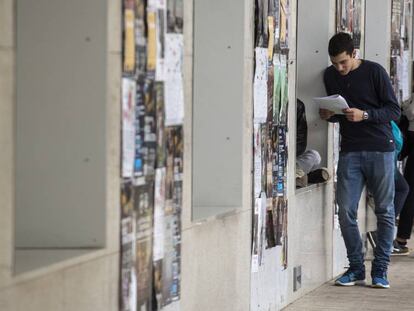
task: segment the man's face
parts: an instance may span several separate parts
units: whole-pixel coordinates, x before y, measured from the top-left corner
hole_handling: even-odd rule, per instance
[[[347,52],[342,52],[342,53],[335,56],[330,56],[330,59],[333,65],[336,69],[341,75],[346,75],[351,71],[354,66],[355,57],[352,55],[347,54]]]

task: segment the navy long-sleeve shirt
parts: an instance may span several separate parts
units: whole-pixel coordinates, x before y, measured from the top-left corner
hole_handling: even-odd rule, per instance
[[[395,148],[390,121],[399,119],[401,111],[393,90],[389,77],[384,68],[380,65],[374,62],[363,60],[359,67],[343,76],[332,66],[328,67],[325,71],[324,76],[324,81],[326,89],[328,95],[339,94],[345,98],[350,108],[356,108],[368,112],[369,119],[359,122],[352,122],[347,120],[344,115],[335,115],[327,120],[330,122],[340,122],[341,144],[341,151],[345,152],[358,151],[378,151],[383,152],[394,151]]]

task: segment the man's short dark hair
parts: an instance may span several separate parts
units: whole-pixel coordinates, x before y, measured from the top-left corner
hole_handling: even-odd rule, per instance
[[[329,42],[328,51],[330,56],[336,56],[344,52],[347,54],[352,56],[352,54],[354,50],[354,46],[353,41],[350,35],[346,33],[342,32],[336,34],[331,38]]]

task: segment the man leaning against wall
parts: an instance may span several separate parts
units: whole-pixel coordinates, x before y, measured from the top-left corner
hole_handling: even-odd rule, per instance
[[[346,247],[349,264],[349,269],[335,281],[335,285],[346,286],[365,284],[365,269],[361,237],[357,222],[357,210],[362,190],[365,183],[374,196],[378,235],[378,243],[374,252],[371,273],[373,287],[382,288],[390,288],[387,272],[393,240],[394,220],[394,151],[395,147],[390,122],[398,120],[400,116],[400,108],[396,98],[388,75],[382,66],[374,62],[356,58],[353,41],[350,35],[345,33],[339,33],[330,38],[328,50],[332,65],[325,70],[324,81],[328,95],[339,94],[346,99],[349,108],[343,110],[343,115],[335,114],[332,110],[320,109],[319,113],[321,118],[330,122],[339,122],[340,126],[341,142],[337,176],[337,201],[339,208],[339,222]]]

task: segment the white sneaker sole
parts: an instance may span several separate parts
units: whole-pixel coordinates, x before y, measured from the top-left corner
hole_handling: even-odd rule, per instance
[[[335,285],[340,286],[356,286],[356,285],[360,286],[364,286],[366,285],[366,281],[364,280],[360,280],[362,281],[358,281],[352,282],[344,283],[336,281],[335,284]]]
[[[371,287],[374,288],[379,288],[386,289],[390,288],[390,285],[376,284],[372,284]]]

